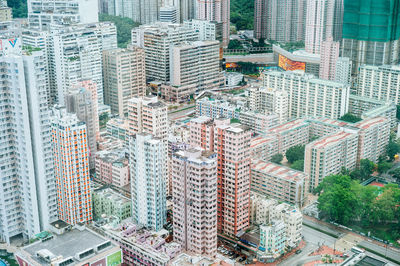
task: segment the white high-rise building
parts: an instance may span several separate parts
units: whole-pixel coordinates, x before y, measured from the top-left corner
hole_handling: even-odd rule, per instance
[[[114,23],[103,22],[102,23],[82,24],[55,30],[50,33],[49,49],[48,50],[49,55],[51,95],[55,98],[60,105],[64,105],[64,95],[73,84],[83,79],[90,79],[97,84],[97,92],[99,105],[103,103],[103,87],[102,64],[102,51],[108,49],[117,48],[116,29]]]
[[[162,86],[162,96],[169,100],[177,102],[184,102],[190,100],[190,96],[196,93],[220,87],[224,84],[224,79],[222,74],[219,69],[219,41],[197,41],[195,42],[178,44],[170,46],[170,86]]]
[[[144,48],[145,52],[146,72],[146,76],[147,80],[153,80],[161,82],[167,82],[170,78],[170,48],[171,44],[179,44],[188,41],[194,41],[198,40],[198,34],[192,29],[182,25],[165,23],[159,22],[151,25],[143,25],[132,30],[132,44]]]
[[[214,21],[221,22],[223,26],[223,46],[226,47],[228,46],[230,37],[230,0],[197,0],[197,19],[202,20]]]
[[[339,57],[336,62],[335,77],[335,81],[338,82],[349,84],[351,84],[352,80],[351,81],[352,61],[347,57]]]
[[[177,10],[177,8],[173,6],[163,6],[165,7],[160,7],[159,21],[161,22],[178,23],[179,21]]]
[[[328,37],[327,41],[322,41],[320,49],[321,57],[319,73],[319,78],[327,80],[335,80],[337,61],[339,57],[339,46],[340,46],[339,42],[334,42],[332,37]]]
[[[34,51],[30,49],[21,52],[21,39],[13,35],[1,40],[3,45],[1,51],[0,63],[1,73],[9,73],[0,77],[2,84],[2,93],[0,97],[0,121],[1,125],[0,146],[0,197],[3,203],[0,207],[0,236],[1,240],[9,243],[11,238],[18,235],[28,238],[35,234],[47,229],[50,222],[57,220],[57,206],[56,187],[53,169],[53,160],[51,146],[51,132],[50,115],[47,103],[47,91],[45,69],[46,60],[43,51]]]
[[[180,243],[185,250],[199,254],[204,254],[210,256],[215,256],[217,247],[217,157],[215,153],[208,151],[203,151],[199,148],[176,152],[172,156],[172,173],[174,228],[174,241]]]
[[[398,105],[400,101],[400,66],[385,65],[381,66],[364,65],[359,68],[359,73],[357,81],[356,90],[356,94],[360,96],[389,102],[393,102]]]
[[[166,222],[166,191],[167,169],[167,148],[165,143],[161,139],[155,138],[150,134],[144,133],[139,133],[130,138],[130,160],[132,207],[132,215],[135,223],[151,228],[157,231],[161,230]]]
[[[184,21],[184,25],[196,31],[199,35],[199,40],[202,41],[213,41],[217,40],[222,42],[222,23],[214,21],[201,20],[195,19],[191,19],[193,20],[188,20]]]
[[[99,9],[97,0],[28,0],[27,4],[28,6],[28,15],[29,25],[34,28],[45,29],[49,29],[51,24],[60,25],[67,25],[79,23],[94,23],[98,22],[98,17]]]
[[[323,117],[335,119],[339,118],[348,112],[348,106],[350,90],[350,85],[316,78],[312,75],[299,71],[288,71],[284,72],[272,71],[266,71],[262,73],[264,87],[270,88],[276,90],[285,90],[288,94],[288,101],[289,119],[307,116],[316,117]]]

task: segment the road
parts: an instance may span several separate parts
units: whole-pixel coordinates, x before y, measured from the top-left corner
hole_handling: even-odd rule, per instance
[[[317,249],[321,245],[333,246],[336,240],[336,238],[330,236],[309,227],[303,225],[303,235],[306,242],[306,246],[302,249],[302,253],[296,254],[278,265],[285,266],[302,265],[307,262],[313,259],[315,257],[308,257],[308,254]]]
[[[184,110],[180,111],[174,112],[173,111],[168,113],[168,118],[171,122],[171,120],[175,120],[181,117],[185,116],[189,113],[195,111],[195,104],[190,104],[192,105],[185,105]],[[188,109],[185,109],[189,107],[192,107]]]
[[[367,241],[363,241],[359,243],[361,244],[359,245],[364,246],[369,249],[373,250],[382,254],[386,254],[388,258],[389,257],[395,260],[400,261],[400,252],[397,251],[392,249],[389,247],[386,249],[385,247],[379,246],[371,242]],[[377,255],[372,255],[375,256]],[[367,253],[368,255],[368,252]]]

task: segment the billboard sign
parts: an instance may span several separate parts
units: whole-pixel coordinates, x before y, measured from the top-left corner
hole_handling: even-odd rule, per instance
[[[305,71],[306,64],[303,62],[293,61],[284,56],[280,54],[279,55],[279,67],[283,69],[283,70],[287,70],[291,71],[296,70],[300,70]]]
[[[108,256],[107,257],[107,266],[116,266],[121,264],[122,262],[122,254],[121,250],[118,251]]]

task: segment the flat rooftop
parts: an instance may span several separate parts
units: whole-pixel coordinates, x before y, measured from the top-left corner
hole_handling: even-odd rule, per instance
[[[369,129],[369,128],[374,126],[377,125],[387,122],[387,119],[383,117],[376,117],[374,118],[366,119],[359,122],[354,125],[356,127],[362,129]]]
[[[267,174],[271,176],[277,177],[281,179],[284,179],[288,181],[299,181],[305,178],[305,176],[304,172],[294,170],[284,166],[261,160],[252,160],[251,167],[252,171],[258,171]]]
[[[289,131],[302,127],[310,125],[303,119],[296,119],[275,127],[269,129],[269,132],[278,133],[278,134],[281,133],[288,131]]]
[[[43,263],[42,259],[38,258],[36,255],[38,251],[43,250],[47,250],[56,256],[61,256],[65,259],[69,257],[74,257],[78,253],[95,247],[99,245],[108,241],[107,239],[87,229],[81,231],[77,229],[72,229],[72,230],[61,235],[53,234],[53,238],[44,242],[39,241],[32,244],[24,248],[23,250],[31,255],[31,258],[39,263]],[[112,244],[111,246],[113,247],[116,245]]]
[[[312,141],[313,147],[314,148],[323,148],[339,143],[345,139],[351,136],[353,136],[356,134],[344,131],[340,131],[322,138],[313,142]]]

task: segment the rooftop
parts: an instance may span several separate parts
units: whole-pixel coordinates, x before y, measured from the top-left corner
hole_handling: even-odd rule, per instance
[[[41,255],[50,259],[54,259],[61,256],[62,259],[73,258],[77,262],[75,257],[76,255],[94,248],[96,250],[97,246],[110,242],[109,247],[117,247],[108,240],[90,230],[86,229],[80,230],[75,228],[70,231],[67,231],[60,235],[54,233],[52,238],[43,242],[42,241],[38,241],[22,249],[30,255],[32,260],[37,262],[43,265],[50,265],[45,259],[36,255],[39,253],[43,254]],[[87,258],[91,257],[91,253]]]
[[[289,131],[302,127],[310,125],[304,120],[306,119],[296,119],[275,127],[269,129],[269,133],[270,132],[281,134],[287,131]]]
[[[352,132],[345,130],[341,130],[343,131],[340,131],[322,138],[308,144],[313,146],[313,148],[325,148],[329,146],[335,145],[335,144],[339,143],[348,138],[356,135],[356,132]]]
[[[290,181],[300,181],[304,179],[305,177],[305,173],[303,172],[294,170],[284,166],[260,160],[252,160],[251,167],[252,171],[259,171],[266,174],[283,179]]]
[[[379,125],[388,121],[386,118],[382,117],[377,117],[373,118],[365,119],[353,125],[356,127],[362,129],[368,129],[371,127],[376,126],[374,125]]]

